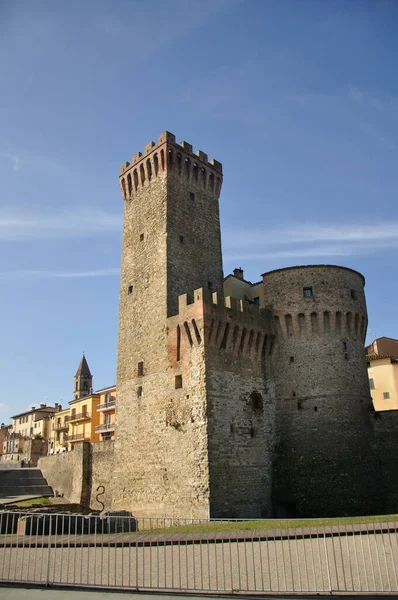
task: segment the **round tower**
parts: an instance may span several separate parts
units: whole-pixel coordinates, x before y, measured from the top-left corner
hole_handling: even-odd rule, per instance
[[[274,474],[274,503],[277,511],[304,516],[331,516],[374,513],[377,508],[372,492],[376,488],[372,464],[372,417],[373,407],[369,390],[364,345],[367,323],[367,316],[363,275],[353,270],[338,266],[316,265],[280,269],[263,274],[265,305],[272,305],[277,333],[277,345],[274,366],[277,401],[276,419],[277,427],[277,441]]]

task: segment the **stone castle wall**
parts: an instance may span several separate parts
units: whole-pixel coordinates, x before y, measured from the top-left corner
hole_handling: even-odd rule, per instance
[[[370,513],[375,510],[377,499],[372,495],[374,470],[372,443],[373,437],[372,404],[369,389],[364,349],[364,340],[367,320],[363,277],[353,270],[332,266],[315,266],[280,270],[264,274],[265,302],[273,307],[277,339],[277,357],[275,361],[275,380],[277,400],[276,418],[277,440],[274,475],[274,499],[279,508],[307,516]],[[305,289],[312,289],[312,295],[305,296]],[[308,481],[316,481],[316,485],[310,486]]]

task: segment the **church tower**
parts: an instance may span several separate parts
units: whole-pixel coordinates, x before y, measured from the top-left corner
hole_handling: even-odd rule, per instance
[[[74,400],[79,399],[92,393],[92,376],[86,359],[83,353],[82,358],[76,373],[74,377]]]

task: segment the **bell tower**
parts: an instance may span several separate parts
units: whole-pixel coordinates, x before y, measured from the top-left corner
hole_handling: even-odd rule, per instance
[[[74,377],[74,400],[78,399],[88,395],[92,392],[92,376],[87,362],[84,353],[76,373]]]

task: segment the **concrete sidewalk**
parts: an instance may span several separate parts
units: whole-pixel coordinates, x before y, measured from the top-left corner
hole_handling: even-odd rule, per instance
[[[185,600],[196,600],[200,597],[213,598],[218,598],[221,596],[208,594],[198,595],[192,596],[183,594],[158,594],[139,592],[135,593],[128,592],[92,591],[69,589],[62,590],[24,587],[22,588],[0,586],[0,600],[26,600],[27,596],[31,600],[125,600],[137,600],[138,594],[146,600],[171,600],[179,597]],[[314,599],[314,595],[294,595],[298,598],[312,600]],[[380,596],[374,596],[366,594],[367,600],[373,600],[380,599]],[[278,600],[286,600],[293,596],[288,596],[278,595]],[[383,599],[396,599],[395,595],[383,595]],[[243,595],[246,599],[251,598],[258,599],[258,596]],[[226,598],[237,598],[237,593],[231,596],[227,595],[222,596]],[[363,598],[363,596],[350,595],[351,599],[358,598]],[[341,598],[344,596],[338,595],[331,595],[335,598]],[[326,594],[330,598],[331,594]]]

